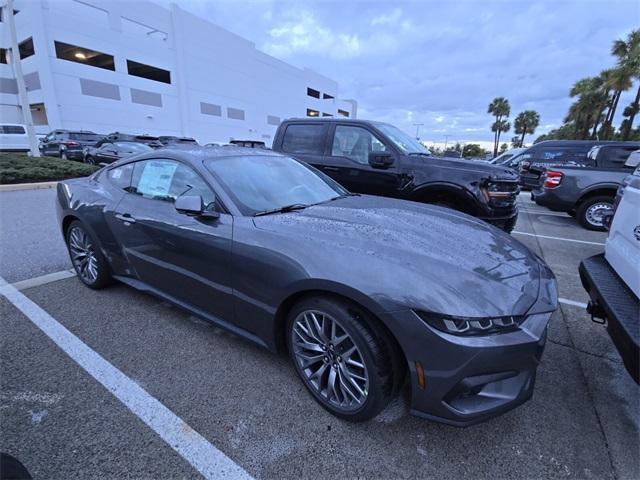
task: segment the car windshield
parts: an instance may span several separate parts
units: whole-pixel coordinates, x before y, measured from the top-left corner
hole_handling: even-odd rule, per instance
[[[205,166],[217,179],[244,215],[250,215],[291,206],[307,206],[324,202],[349,194],[345,189],[322,173],[291,158],[282,156],[263,156],[255,155],[212,158],[205,161]]]
[[[128,142],[122,142],[120,143],[115,143],[114,145],[123,150],[133,152],[144,152],[149,151],[154,149],[145,144],[140,143]]]
[[[388,124],[374,124],[381,131],[405,154],[411,154],[413,153],[418,154],[431,155],[430,151],[416,140],[396,127]]]
[[[72,140],[81,141],[92,141],[97,142],[101,137],[100,135],[92,133],[70,133],[68,137]]]

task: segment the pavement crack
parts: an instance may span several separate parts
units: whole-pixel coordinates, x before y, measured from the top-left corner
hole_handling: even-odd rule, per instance
[[[569,344],[549,339],[548,338],[549,343],[550,343],[568,348],[580,353],[599,358],[618,363],[622,363],[622,361],[608,356],[595,353],[584,350],[576,347]]]

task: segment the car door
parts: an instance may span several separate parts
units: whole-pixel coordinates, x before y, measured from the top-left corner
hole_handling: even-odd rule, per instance
[[[54,132],[49,135],[48,143],[47,141],[44,145],[44,154],[48,156],[57,156],[59,153],[59,146],[62,139],[62,132]]]
[[[297,159],[305,162],[319,169],[333,177],[334,172],[330,169],[326,169],[324,153],[327,145],[328,129],[328,123],[313,121],[302,123],[292,123],[287,125],[283,136],[281,148],[282,152],[288,154]]]
[[[125,195],[116,208],[112,227],[133,270],[131,274],[137,277],[146,284],[178,301],[221,319],[231,319],[233,312],[231,277],[231,252],[233,217],[223,211],[216,201],[214,191],[191,166],[174,160],[158,158],[134,163],[133,176],[129,193]],[[187,193],[191,195],[201,195],[207,208],[220,211],[219,218],[201,218],[182,214],[175,210],[174,204],[176,197]]]
[[[109,164],[119,159],[119,156],[115,144],[111,143],[105,143],[97,149],[95,153],[96,161],[97,164],[104,163]]]
[[[362,126],[337,124],[331,133],[332,139],[329,152],[324,162],[324,170],[343,186],[353,192],[386,196],[392,196],[398,187],[398,174],[396,164],[384,168],[374,168],[369,163],[369,154],[374,151],[393,155],[391,149],[372,131]]]

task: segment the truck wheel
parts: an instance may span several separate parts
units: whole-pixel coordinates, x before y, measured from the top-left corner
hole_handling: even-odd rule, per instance
[[[586,229],[597,231],[604,231],[606,230],[603,223],[603,215],[608,212],[612,211],[614,198],[607,196],[595,196],[587,199],[580,204],[576,212],[576,217],[579,223]]]

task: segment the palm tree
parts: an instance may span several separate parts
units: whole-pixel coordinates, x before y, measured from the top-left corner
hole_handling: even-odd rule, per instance
[[[597,78],[599,86],[601,101],[591,134],[591,139],[597,139],[597,129],[600,123],[603,119],[603,115],[605,110],[610,103],[611,100],[610,95],[611,91],[610,86],[610,81],[612,73],[612,69],[603,70]]]
[[[613,69],[607,85],[614,93],[608,109],[604,124],[601,130],[601,138],[607,140],[613,131],[612,126],[620,97],[623,92],[631,88],[632,84],[632,73],[629,67],[625,65]]]
[[[576,101],[572,104],[564,121],[573,125],[574,131],[574,138],[579,139],[587,139],[590,135],[589,131],[591,127],[599,122],[600,116],[607,97],[605,93],[602,89],[603,80],[599,77],[587,77],[576,82],[570,91],[570,97],[578,97]]]
[[[492,114],[495,118],[495,121],[492,125],[491,129],[494,134],[494,158],[498,153],[498,147],[501,132],[507,132],[510,128],[510,124],[506,120],[510,113],[510,106],[508,100],[503,97],[495,97],[488,107],[488,113]]]
[[[534,134],[537,127],[538,127],[540,119],[538,112],[531,110],[525,110],[527,111],[520,112],[516,118],[514,124],[514,129],[515,133],[521,135],[520,145],[524,145],[524,139],[526,134]]]
[[[618,65],[622,68],[626,69],[632,79],[640,80],[640,28],[629,33],[626,41],[621,39],[614,41],[612,48],[612,54],[618,58]],[[623,115],[627,117],[621,126],[622,136],[623,140],[628,140],[633,124],[636,115],[640,109],[640,86],[639,84],[634,102],[626,108]]]

